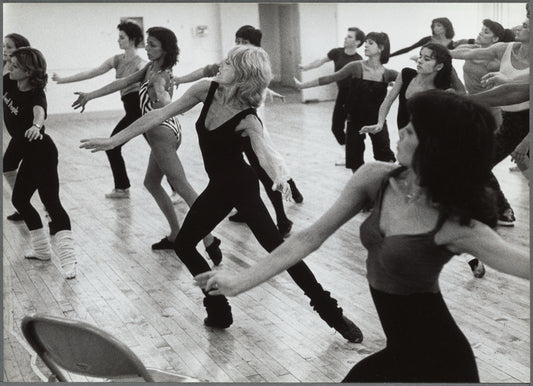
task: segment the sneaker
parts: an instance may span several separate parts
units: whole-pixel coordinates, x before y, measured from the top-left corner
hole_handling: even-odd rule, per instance
[[[219,247],[221,243],[221,240],[215,237],[214,236],[214,241],[208,246],[206,247],[206,251],[209,257],[215,266],[219,265],[222,259],[222,253]]]
[[[483,263],[476,258],[472,259],[468,263],[473,273],[474,277],[478,278],[482,278],[484,276],[485,272],[485,268]]]
[[[296,186],[294,181],[291,179],[289,180],[288,181],[289,186],[290,185],[292,197],[295,202],[298,203],[302,203],[303,201],[303,197],[301,193]]]
[[[157,250],[174,249],[174,242],[167,239],[169,238],[165,237],[159,241],[151,246],[152,250]]]
[[[335,162],[335,166],[346,166],[346,162],[343,160],[341,161],[339,161]]]
[[[180,196],[176,193],[178,192],[172,191],[170,198],[173,204],[177,204],[178,203],[182,200],[181,196]]]
[[[501,213],[497,222],[499,226],[509,227],[513,227],[516,219],[515,218],[513,210],[511,208],[507,208]]]
[[[129,198],[130,196],[130,194],[129,189],[114,189],[109,193],[105,194],[105,197],[108,198],[114,199]]]
[[[68,259],[60,260],[61,269],[63,274],[64,278],[68,280],[73,279],[76,277],[76,270],[77,262],[75,258],[70,258]]]
[[[335,327],[335,330],[341,334],[344,338],[350,342],[355,343],[361,343],[363,340],[363,335],[361,330],[356,326],[354,322],[353,322],[345,316],[343,316],[343,324]]]
[[[6,218],[11,221],[21,221],[23,220],[22,215],[18,212],[16,211],[12,214],[7,216]]]
[[[230,221],[235,222],[244,223],[245,221],[244,217],[238,212],[237,213],[233,215],[228,218]]]
[[[278,223],[278,225],[277,226],[279,231],[283,238],[284,238],[288,237],[291,231],[293,223],[291,220],[287,219],[288,220]]]

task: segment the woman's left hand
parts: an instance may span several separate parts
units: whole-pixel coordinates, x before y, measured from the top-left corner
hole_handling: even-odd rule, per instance
[[[511,160],[518,164],[526,159],[529,148],[529,141],[523,141],[518,145],[516,147],[511,154]]]
[[[79,146],[80,148],[91,149],[91,152],[105,151],[113,149],[115,146],[111,138],[93,138],[89,139],[82,139],[80,142],[83,144]]]
[[[29,141],[30,142],[34,140],[40,140],[44,137],[43,136],[40,132],[40,129],[35,126],[33,126],[28,129],[28,131],[27,129],[24,135]]]
[[[223,269],[218,269],[202,273],[194,277],[195,285],[203,289],[211,295],[217,295],[234,296],[242,292],[238,288],[240,281],[237,275],[230,273]]]

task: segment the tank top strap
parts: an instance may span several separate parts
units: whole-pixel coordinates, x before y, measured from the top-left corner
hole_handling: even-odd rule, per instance
[[[219,85],[217,82],[212,81],[205,100],[204,103],[203,107],[198,120],[204,122],[208,111],[212,102],[213,101],[215,92]]]

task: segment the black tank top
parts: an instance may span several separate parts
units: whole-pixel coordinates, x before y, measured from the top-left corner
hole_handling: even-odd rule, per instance
[[[407,103],[406,92],[407,88],[412,80],[416,77],[417,71],[411,68],[404,68],[401,72],[402,82],[402,86],[399,92],[399,101],[397,117],[397,126],[399,130],[406,126],[410,122],[410,117],[409,113],[407,109]]]
[[[205,125],[205,120],[206,116],[214,97],[215,92],[219,85],[218,83],[212,82],[201,113],[196,123],[196,129],[197,131],[205,169],[210,179],[228,178],[242,172],[243,168],[251,168],[245,161],[242,154],[244,137],[243,139],[240,132],[236,132],[236,127],[244,117],[250,114],[257,116],[256,110],[253,108],[246,109],[238,113],[218,127],[212,130],[208,130]]]

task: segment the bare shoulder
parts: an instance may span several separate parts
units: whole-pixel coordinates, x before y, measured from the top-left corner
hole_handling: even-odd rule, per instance
[[[363,186],[370,197],[376,197],[377,194],[383,182],[390,174],[395,169],[399,167],[394,164],[377,161],[366,163],[356,171],[350,180],[349,184],[355,184],[359,186]]]
[[[255,114],[248,114],[240,121],[236,128],[236,131],[240,131],[244,130],[243,135],[244,136],[251,134],[262,134],[263,130],[262,125],[258,118]]]
[[[211,81],[207,80],[201,80],[199,81],[194,83],[187,91],[187,93],[189,93],[196,97],[199,100],[203,102],[206,98],[211,85]]]

